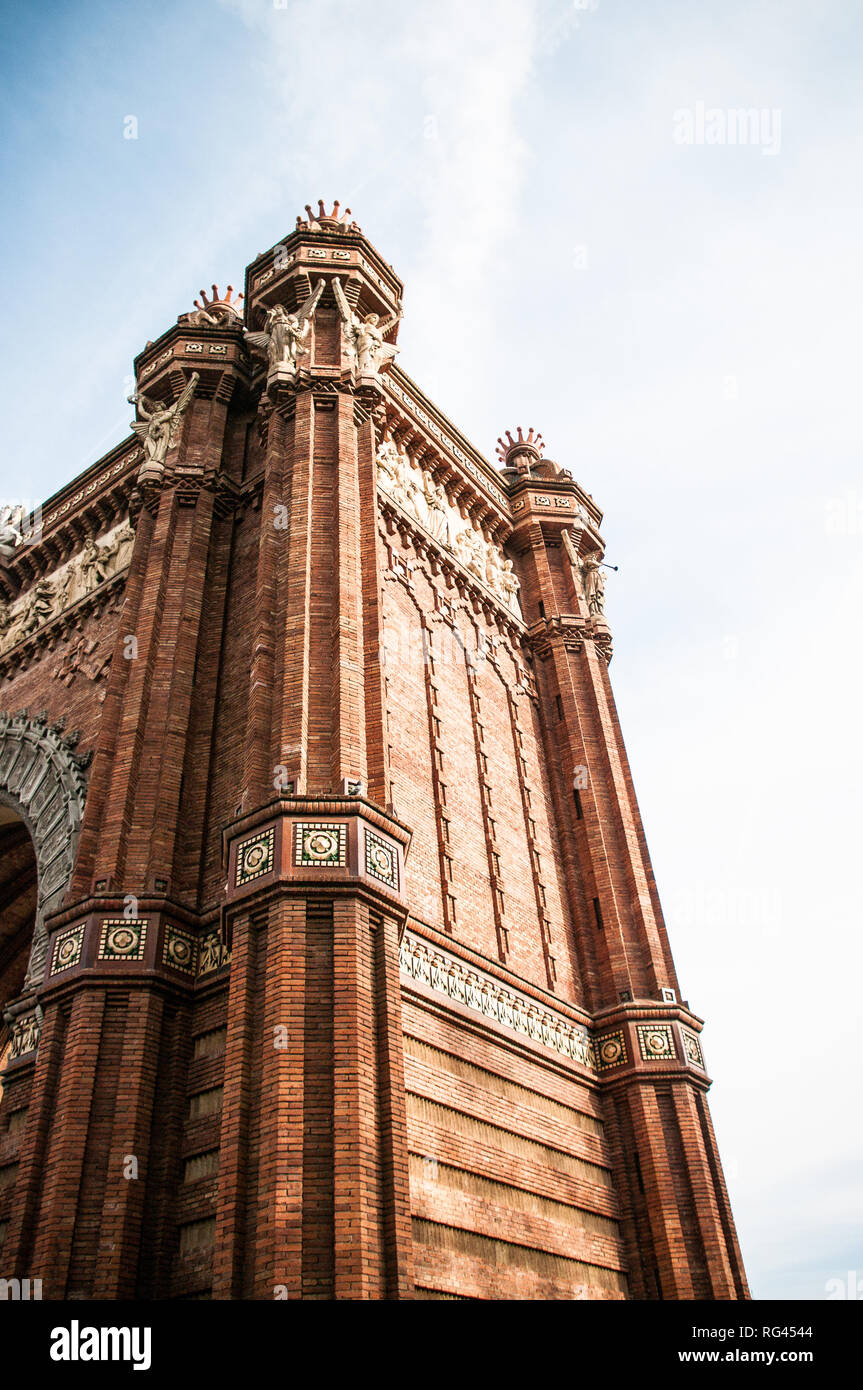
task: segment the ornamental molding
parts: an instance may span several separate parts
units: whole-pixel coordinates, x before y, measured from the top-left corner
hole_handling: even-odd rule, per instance
[[[698,1035],[674,1017],[655,1018],[656,1003],[636,1009],[633,1017],[588,1027],[528,995],[512,989],[480,967],[474,966],[407,929],[401,940],[399,958],[401,975],[406,983],[416,983],[534,1043],[588,1070],[598,1079],[613,1080],[622,1069],[651,1073],[661,1065],[691,1069],[706,1079],[705,1064]]]
[[[597,1072],[597,1063],[590,1031],[554,1010],[541,1005],[529,997],[508,989],[486,972],[470,967],[449,952],[425,943],[411,932],[405,931],[400,948],[400,968],[403,975],[500,1024],[513,1033],[522,1035],[593,1072]]]

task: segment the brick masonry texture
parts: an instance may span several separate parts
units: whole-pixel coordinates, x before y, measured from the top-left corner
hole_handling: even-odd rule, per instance
[[[339,273],[358,313],[391,314],[403,287],[363,235],[327,218],[299,228],[246,272],[247,327],[259,332],[269,305],[298,306],[320,275],[326,284],[297,373],[279,378],[246,349],[238,319],[172,326],[136,360],[139,384],[167,404],[198,378],[156,478],[133,436],[43,506],[43,535],[0,567],[3,600],[13,602],[117,520],[136,532],[127,563],[75,607],[0,649],[0,834],[10,870],[0,911],[0,995],[5,1063],[0,1098],[0,1274],[42,1278],[46,1298],[181,1299],[735,1299],[749,1296],[706,1099],[709,1081],[692,1039],[702,1026],[680,995],[609,681],[610,629],[585,599],[578,558],[601,549],[597,508],[563,468],[523,451],[493,469],[400,370],[358,378],[332,288]],[[451,506],[513,565],[521,595],[518,614],[379,485],[375,455],[386,438],[445,489]],[[74,846],[74,869],[49,901],[36,891],[58,843]],[[87,783],[80,824],[72,801],[39,802],[49,763],[61,781]],[[131,920],[141,950],[98,952],[106,927]],[[296,826],[334,832],[341,852],[317,862]],[[37,914],[49,937],[46,967],[23,979]],[[248,840],[268,847],[253,874],[233,869]],[[407,930],[421,965],[407,970],[398,948]],[[649,1024],[670,1046],[657,1058],[643,1044]],[[61,932],[73,941],[67,963],[52,948]]]

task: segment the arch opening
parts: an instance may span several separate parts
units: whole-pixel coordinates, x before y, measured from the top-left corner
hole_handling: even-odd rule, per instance
[[[0,804],[0,1013],[22,992],[35,929],[38,901],[38,872],[35,848],[28,829],[22,818],[10,807]]]

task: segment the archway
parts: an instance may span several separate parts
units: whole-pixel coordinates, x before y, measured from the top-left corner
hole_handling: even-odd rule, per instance
[[[26,710],[12,716],[0,713],[0,850],[4,863],[0,885],[0,1005],[4,1009],[16,996],[38,984],[44,969],[47,944],[45,917],[59,906],[71,875],[86,793],[85,770],[90,758],[74,754],[78,734],[65,735],[63,721],[50,725],[44,713],[29,719]]]
[[[38,871],[34,844],[25,823],[12,807],[0,803],[0,1012],[22,992],[31,948],[36,919],[38,896]]]

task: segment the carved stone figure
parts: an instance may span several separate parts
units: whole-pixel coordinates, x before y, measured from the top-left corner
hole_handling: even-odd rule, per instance
[[[135,533],[127,521],[107,534],[102,544],[87,537],[81,551],[53,571],[34,587],[26,591],[11,604],[0,601],[0,651],[5,651],[33,632],[49,617],[58,616],[105,581],[118,573],[128,563]]]
[[[381,369],[390,363],[399,350],[395,344],[389,344],[384,341],[387,335],[403,316],[400,302],[397,314],[382,321],[377,313],[370,313],[362,317],[353,311],[345,295],[340,279],[336,277],[333,281],[333,288],[337,306],[345,327],[349,358],[358,376],[377,377]]]
[[[378,446],[376,458],[377,462],[379,486],[395,501],[401,506],[404,502],[404,491],[402,481],[400,456],[396,445],[391,438],[385,438]]]
[[[511,611],[520,617],[521,613],[519,598],[520,584],[514,572],[512,561],[508,558],[503,557],[500,583],[503,595]]]
[[[92,655],[98,652],[99,642],[83,634],[67,651],[52,672],[53,679],[60,679],[67,688],[74,682],[76,675],[81,674],[94,681],[107,676],[111,660],[111,654]]]
[[[269,376],[280,373],[289,377],[297,374],[300,356],[308,355],[309,350],[304,344],[309,335],[312,319],[325,286],[324,279],[319,279],[315,289],[295,314],[289,311],[284,304],[277,304],[267,310],[264,331],[254,333],[244,330],[245,340],[254,351],[266,354]]]
[[[465,520],[449,500],[443,486],[437,483],[430,472],[416,463],[387,436],[379,443],[376,455],[379,487],[407,512],[416,517],[426,531],[454,554],[462,566],[491,589],[517,617],[522,617],[518,598],[519,582],[514,573],[512,564],[493,543],[487,543],[481,533]]]
[[[423,487],[427,518],[427,528],[432,536],[450,549],[452,545],[449,501],[443,486],[437,483],[429,472],[423,470]]]
[[[455,554],[464,568],[481,580],[486,581],[486,548],[484,539],[469,525],[457,534],[454,545]]]
[[[485,578],[489,587],[497,593],[504,597],[503,580],[503,559],[496,545],[488,544],[486,551],[486,565]]]
[[[21,505],[15,506],[5,505],[0,510],[0,555],[8,559],[12,557],[16,549],[23,543],[24,509]]]
[[[139,391],[128,398],[129,402],[136,405],[142,418],[131,423],[131,429],[142,441],[145,458],[139,473],[139,481],[155,481],[163,474],[167,450],[179,441],[179,428],[182,416],[197,387],[200,375],[195,371],[177,401],[168,406],[150,400]]]
[[[104,544],[98,547],[103,565],[110,571],[115,571],[119,566],[119,558],[121,550],[128,544],[134,544],[135,532],[127,521],[109,537]]]
[[[425,507],[425,500],[422,479],[422,471],[414,464],[405,450],[400,450],[398,455],[401,490],[404,498],[403,506],[425,526],[427,518]]]
[[[54,601],[53,585],[46,579],[39,579],[30,595],[28,608],[19,632],[19,636],[28,636],[34,632],[52,616]]]
[[[81,574],[83,591],[87,594],[107,579],[109,570],[108,565],[109,556],[105,554],[105,548],[97,546],[89,535],[85,540],[78,562]]]
[[[10,1057],[13,1059],[32,1051],[37,1047],[40,1034],[39,1023],[35,1012],[15,1021],[13,1030]]]
[[[585,597],[590,615],[602,615],[604,611],[604,594],[605,582],[597,553],[594,552],[585,556],[581,568],[582,580]]]

